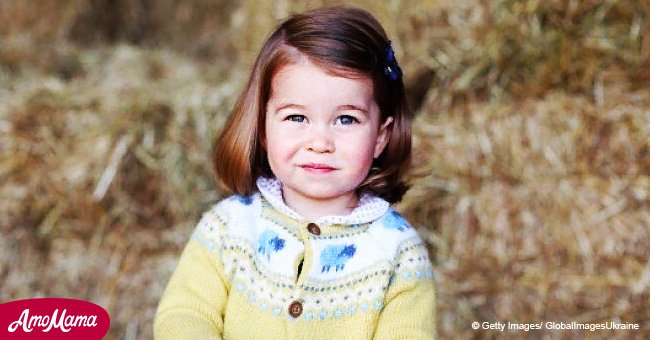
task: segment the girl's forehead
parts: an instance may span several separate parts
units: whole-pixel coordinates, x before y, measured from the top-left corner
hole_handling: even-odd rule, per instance
[[[302,53],[299,52],[294,54],[289,62],[277,68],[274,73],[273,78],[274,80],[280,73],[284,73],[294,71],[295,69],[306,68],[323,73],[333,77],[345,78],[350,79],[371,80],[370,75],[358,70],[328,62],[312,58]]]
[[[305,58],[298,61],[289,63],[279,67],[273,75],[271,84],[272,90],[276,87],[284,84],[288,82],[301,82],[309,84],[313,84],[317,79],[322,81],[324,80],[337,81],[349,83],[357,83],[362,86],[368,86],[373,87],[373,82],[370,76],[359,71],[334,65],[329,65],[321,63],[317,63]]]
[[[325,101],[329,102],[344,101],[353,101],[369,105],[374,101],[373,85],[372,80],[369,76],[358,73],[349,73],[335,72],[309,61],[304,61],[283,66],[273,77],[271,93],[271,101],[297,100],[306,102],[313,101]]]

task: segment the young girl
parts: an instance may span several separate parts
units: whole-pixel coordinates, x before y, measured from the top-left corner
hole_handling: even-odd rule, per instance
[[[263,45],[247,85],[222,134],[215,145],[214,164],[219,182],[234,195],[218,203],[203,216],[182,255],[157,311],[154,329],[156,338],[163,339],[398,339],[430,339],[435,337],[435,298],[432,269],[425,246],[415,231],[389,204],[400,200],[407,188],[402,178],[410,159],[412,117],[407,108],[401,72],[386,34],[380,24],[366,11],[349,8],[328,8],[295,15],[284,21]]]

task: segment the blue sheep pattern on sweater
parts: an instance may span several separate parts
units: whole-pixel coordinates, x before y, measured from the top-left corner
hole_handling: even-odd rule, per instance
[[[270,230],[265,230],[260,236],[258,240],[258,252],[265,256],[269,259],[272,252],[278,252],[283,249],[285,244],[285,240],[281,238],[274,232]]]
[[[322,267],[321,272],[329,272],[330,268],[334,265],[336,271],[343,270],[346,263],[349,259],[353,257],[356,251],[356,247],[353,243],[348,245],[331,245],[326,247],[323,251],[320,256]]]
[[[391,209],[383,218],[383,223],[386,228],[395,229],[401,232],[410,227],[407,221],[403,218],[401,214],[396,211]]]

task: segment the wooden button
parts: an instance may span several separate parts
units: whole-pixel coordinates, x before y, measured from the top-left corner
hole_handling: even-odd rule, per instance
[[[315,235],[320,235],[321,232],[319,226],[314,223],[309,223],[307,226],[307,230],[311,233]]]
[[[289,306],[289,310],[288,308],[289,313],[292,317],[296,318],[302,314],[303,308],[302,303],[298,301],[293,301]]]

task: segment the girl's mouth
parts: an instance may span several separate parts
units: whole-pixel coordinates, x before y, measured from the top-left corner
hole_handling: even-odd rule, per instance
[[[337,169],[330,166],[324,164],[310,163],[308,164],[304,164],[300,166],[305,170],[309,172],[320,173],[328,173],[333,171]]]

